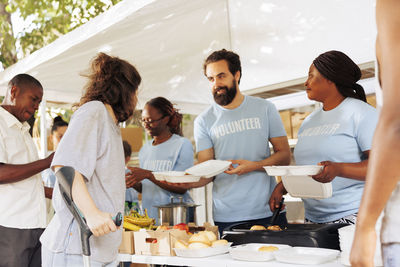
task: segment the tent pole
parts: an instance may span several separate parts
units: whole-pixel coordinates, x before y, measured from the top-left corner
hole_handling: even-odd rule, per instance
[[[47,100],[43,99],[40,105],[39,111],[40,115],[40,140],[40,156],[41,158],[45,158],[47,155],[47,138],[46,119],[46,101]]]
[[[228,33],[229,37],[228,35],[229,43],[229,50],[232,50],[233,45],[232,44],[232,37],[231,28],[230,15],[229,4],[229,0],[226,0],[227,17],[227,22],[228,30],[227,28]]]

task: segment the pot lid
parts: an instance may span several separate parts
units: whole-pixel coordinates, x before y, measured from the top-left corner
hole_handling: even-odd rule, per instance
[[[154,206],[152,207],[161,208],[165,208],[182,207],[195,207],[200,206],[200,205],[192,203],[170,203],[170,204]]]
[[[194,207],[199,206],[199,205],[192,203],[185,203],[183,202],[183,198],[184,197],[180,196],[177,198],[173,196],[171,196],[169,204],[160,205],[156,206],[152,206],[155,207],[160,208],[177,207]],[[178,202],[175,202],[174,199],[178,199]]]

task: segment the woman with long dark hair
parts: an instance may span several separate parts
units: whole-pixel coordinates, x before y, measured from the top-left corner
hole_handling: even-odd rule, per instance
[[[328,51],[318,56],[310,66],[307,81],[305,82],[308,98],[322,103],[322,107],[316,110],[305,119],[298,132],[298,141],[294,151],[295,160],[297,165],[323,165],[323,171],[313,176],[314,180],[324,183],[332,182],[333,192],[332,197],[324,199],[303,199],[305,210],[305,221],[311,223],[355,223],[364,187],[364,183],[367,170],[369,152],[372,144],[372,139],[377,122],[377,111],[367,103],[363,87],[356,82],[361,78],[360,68],[344,53],[337,51]],[[270,207],[272,211],[277,207],[282,196],[286,191],[281,181],[276,187],[270,199]]]
[[[143,146],[139,153],[140,168],[134,168],[128,167],[132,173],[127,178],[127,188],[133,187],[138,191],[142,193],[142,207],[148,210],[149,217],[158,218],[157,209],[153,206],[168,204],[171,197],[183,197],[184,202],[193,202],[187,190],[176,186],[156,180],[151,171],[183,171],[192,166],[194,155],[192,144],[187,138],[182,137],[182,131],[181,127],[182,121],[182,116],[169,100],[162,97],[158,97],[152,99],[146,103],[142,113],[142,123],[145,129],[152,139]]]
[[[85,217],[87,224],[94,236],[90,238],[91,258],[92,266],[115,266],[118,249],[122,236],[122,229],[118,230],[111,217],[124,210],[125,192],[125,176],[124,155],[121,134],[118,123],[125,121],[132,116],[137,100],[137,93],[141,78],[136,68],[126,61],[100,52],[92,62],[85,91],[70,122],[69,126],[59,145],[52,162],[52,168],[56,170],[63,166],[72,166],[75,170],[74,184],[71,191],[75,203]],[[42,246],[42,266],[83,266],[81,243],[78,224],[64,202],[56,182],[53,195],[54,216],[41,238]]]

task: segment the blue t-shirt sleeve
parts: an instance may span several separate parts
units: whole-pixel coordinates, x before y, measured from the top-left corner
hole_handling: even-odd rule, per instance
[[[176,163],[173,169],[175,171],[184,171],[189,168],[193,166],[194,162],[194,156],[193,147],[191,143],[188,139],[184,138]]]
[[[369,107],[363,111],[362,115],[361,113],[357,124],[356,137],[357,142],[361,150],[362,151],[366,151],[371,149],[373,136],[377,125],[378,119],[378,114],[375,108]]]
[[[201,115],[195,119],[194,124],[194,137],[196,145],[196,151],[199,152],[213,147],[213,144],[210,136],[204,123],[203,117]]]
[[[268,122],[269,134],[269,138],[279,137],[283,136],[287,136],[280,116],[274,104],[267,102],[267,114]]]

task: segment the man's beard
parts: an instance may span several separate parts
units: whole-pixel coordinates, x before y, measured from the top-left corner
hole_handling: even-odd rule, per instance
[[[215,102],[219,105],[224,106],[228,105],[232,102],[235,97],[237,93],[237,90],[236,81],[234,80],[231,87],[228,88],[227,86],[222,87],[218,87],[214,92],[213,94]],[[221,94],[217,94],[219,93],[217,92],[221,90],[225,90],[225,93]]]

